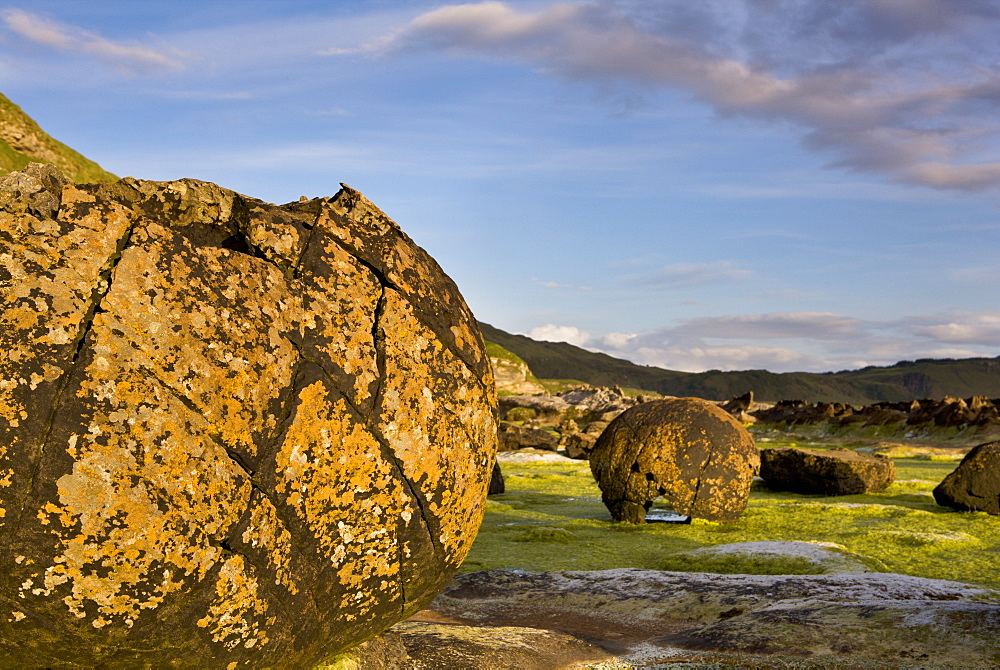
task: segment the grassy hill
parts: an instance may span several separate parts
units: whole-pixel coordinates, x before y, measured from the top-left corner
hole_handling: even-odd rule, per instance
[[[96,163],[51,137],[40,128],[37,123],[6,97],[0,93],[0,175],[23,169],[30,162],[50,163],[55,165],[69,177],[78,183],[111,182],[118,180],[116,176],[104,170]]]
[[[798,399],[810,402],[841,402],[856,405],[865,405],[881,401],[905,401],[924,398],[941,398],[946,395],[965,397],[983,395],[993,398],[1000,397],[1000,358],[946,359],[927,359],[901,362],[891,366],[830,373],[774,373],[763,370],[687,373],[640,365],[565,343],[535,341],[525,336],[508,333],[480,322],[483,337],[518,355],[538,378],[577,379],[592,385],[633,387],[667,395],[700,397],[713,400],[723,400],[752,390],[759,401]]]

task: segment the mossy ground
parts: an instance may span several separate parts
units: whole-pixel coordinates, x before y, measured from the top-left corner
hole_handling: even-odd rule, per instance
[[[773,568],[751,562],[722,566],[692,562],[685,566],[676,565],[670,555],[706,546],[739,542],[787,540],[833,542],[885,566],[891,572],[1000,588],[1000,518],[982,513],[957,512],[934,503],[932,490],[959,462],[920,458],[897,458],[897,481],[881,493],[832,497],[803,495],[771,491],[759,484],[752,489],[748,507],[736,523],[715,523],[694,519],[690,525],[658,523],[635,525],[614,523],[601,500],[587,462],[503,464],[507,493],[489,497],[484,524],[461,572],[495,568],[516,568],[534,571],[559,570],[595,570],[627,567],[676,570],[763,573]],[[766,446],[790,446],[772,441]],[[814,448],[823,444],[798,444]],[[789,565],[789,572],[796,573],[796,566]]]

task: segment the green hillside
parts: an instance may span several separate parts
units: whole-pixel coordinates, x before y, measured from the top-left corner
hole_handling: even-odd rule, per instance
[[[50,163],[55,165],[69,177],[78,183],[111,182],[118,180],[116,176],[104,170],[96,163],[51,137],[40,128],[37,123],[6,97],[0,93],[0,175],[23,169],[30,162]]]
[[[905,401],[924,398],[941,398],[946,395],[965,397],[976,395],[1000,398],[1000,359],[926,359],[913,362],[905,361],[892,366],[831,373],[774,373],[763,370],[687,373],[640,365],[565,343],[536,341],[524,336],[511,334],[480,322],[483,337],[519,355],[538,378],[576,379],[590,384],[604,386],[618,385],[653,391],[666,395],[700,397],[713,400],[724,400],[753,390],[756,399],[763,401],[799,399],[809,402],[838,402],[860,405],[883,401]]]

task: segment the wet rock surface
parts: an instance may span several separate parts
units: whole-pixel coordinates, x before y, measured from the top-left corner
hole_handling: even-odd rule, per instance
[[[422,615],[467,628],[467,635],[491,626],[521,626],[573,634],[609,652],[620,665],[644,667],[675,662],[707,663],[709,667],[802,667],[802,663],[842,667],[989,667],[1000,661],[996,640],[1000,632],[1000,593],[955,582],[888,574],[784,575],[728,575],[623,569],[615,570],[537,573],[495,570],[459,575]]]
[[[610,423],[597,441],[590,455],[590,466],[602,492],[602,499],[615,520],[642,524],[652,501],[662,496],[680,514],[715,521],[734,521],[746,506],[753,477],[759,466],[759,451],[746,429],[731,416],[714,404],[697,398],[672,398],[642,404],[627,410]]]
[[[491,374],[477,326],[456,288],[433,260],[361,194],[346,186],[336,195],[278,207],[197,180],[154,182],[125,179],[109,185],[72,185],[50,166],[35,165],[0,182],[0,466],[0,657],[16,666],[303,667],[366,638],[423,607],[448,581],[467,553],[482,517],[496,439],[495,400]]]
[[[760,476],[771,490],[832,496],[866,493],[884,490],[895,480],[895,465],[891,458],[880,455],[869,455],[846,449],[819,450],[796,448],[773,448],[761,450]]]
[[[941,505],[967,511],[980,511],[995,515],[1000,515],[1000,440],[976,446],[966,455],[956,469],[951,473],[934,489],[933,494],[936,502]]]
[[[566,632],[523,626],[468,626],[430,621],[411,621],[398,624],[391,629],[392,633],[399,636],[406,653],[406,667],[411,670],[552,670],[556,668],[582,668],[593,663],[613,659],[612,655],[598,645]]]

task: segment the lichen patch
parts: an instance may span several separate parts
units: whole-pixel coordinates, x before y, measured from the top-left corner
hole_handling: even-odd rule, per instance
[[[438,525],[438,540],[448,561],[458,566],[467,553],[475,536],[468,529],[478,527],[484,514],[485,488],[488,483],[481,474],[488,470],[496,442],[496,425],[489,398],[472,379],[472,372],[414,314],[412,306],[395,291],[386,289],[386,304],[380,324],[385,342],[385,377],[379,428],[398,458],[407,478],[425,497],[428,510]]]
[[[398,480],[392,465],[384,459],[380,445],[350,411],[346,402],[317,381],[301,390],[295,416],[284,439],[276,460],[277,490],[283,501],[311,531],[317,552],[332,568],[337,577],[343,614],[349,620],[371,609],[375,603],[399,598],[397,527],[384,521],[415,512],[415,503]]]

